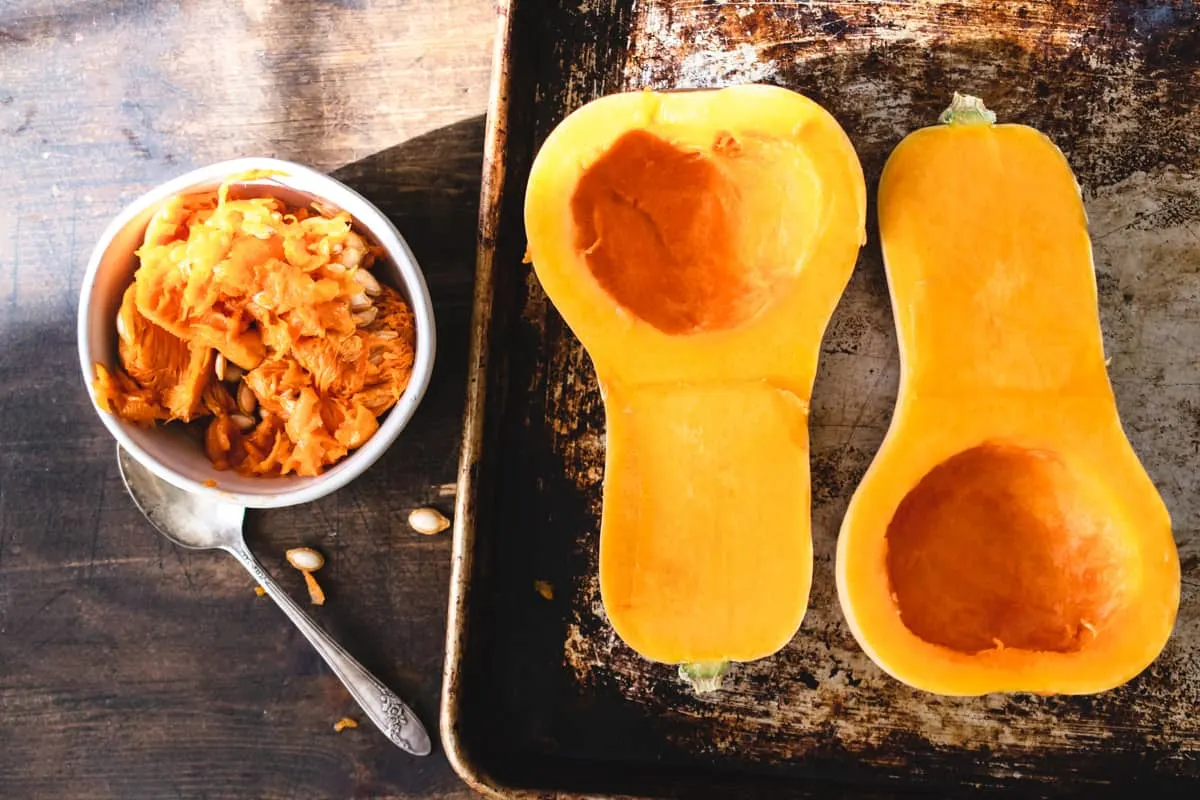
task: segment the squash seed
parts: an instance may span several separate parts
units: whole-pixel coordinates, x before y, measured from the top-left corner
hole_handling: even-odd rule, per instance
[[[340,263],[347,267],[356,267],[361,263],[367,252],[366,244],[357,234],[352,231],[346,234],[343,250],[339,253],[339,259]]]
[[[255,427],[256,423],[252,417],[239,413],[230,415],[231,420],[239,430],[245,432]]]
[[[362,286],[365,293],[373,297],[380,295],[382,290],[378,281],[368,270],[359,268],[353,275],[354,279]]]
[[[358,327],[364,327],[369,325],[374,322],[378,314],[378,307],[373,306],[352,315]]]
[[[240,411],[247,416],[252,416],[256,410],[257,404],[257,400],[253,391],[244,380],[238,385],[237,398],[237,404]]]
[[[408,520],[410,526],[419,533],[427,535],[433,535],[441,532],[450,527],[450,522],[438,509],[426,507],[413,510],[410,514]]]
[[[118,313],[116,320],[116,328],[119,338],[128,344],[131,340],[128,330],[122,315]]]
[[[312,548],[302,547],[289,549],[285,552],[285,556],[291,566],[302,571],[316,571],[324,566],[325,560],[320,552]]]
[[[349,304],[351,311],[356,312],[363,311],[372,307],[372,301],[365,292],[360,292],[350,297]]]
[[[218,352],[214,361],[214,370],[218,380],[224,382],[238,382],[244,377],[244,370],[235,364],[231,363],[219,352]]]
[[[320,569],[325,563],[324,557],[317,551],[311,548],[302,547],[287,550],[285,555],[289,563],[303,574],[312,604],[320,606],[325,604],[325,595],[312,573]]]
[[[377,339],[384,340],[394,340],[399,338],[398,332],[391,330],[385,330],[376,331],[374,334]]]

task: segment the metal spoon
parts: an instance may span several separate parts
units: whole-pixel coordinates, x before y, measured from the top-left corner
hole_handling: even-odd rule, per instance
[[[118,446],[118,464],[124,482],[135,503],[155,528],[177,545],[191,549],[222,549],[233,555],[247,569],[314,647],[376,726],[397,746],[414,755],[428,755],[431,751],[431,742],[426,730],[409,707],[353,658],[307,615],[264,570],[246,546],[242,531],[245,509],[239,506],[207,500],[179,489],[154,475]]]

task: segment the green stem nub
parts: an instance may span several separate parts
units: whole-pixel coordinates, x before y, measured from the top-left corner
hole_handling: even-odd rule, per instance
[[[721,680],[730,668],[730,662],[725,661],[705,662],[681,664],[679,668],[679,674],[682,679],[691,686],[697,694],[703,694],[715,691],[720,688]]]
[[[955,92],[951,104],[939,117],[939,122],[943,124],[958,125],[990,125],[996,123],[996,115],[986,107],[980,98]]]

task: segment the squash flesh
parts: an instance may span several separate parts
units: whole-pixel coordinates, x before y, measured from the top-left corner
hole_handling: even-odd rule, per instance
[[[907,152],[920,152],[921,167],[892,168],[880,188],[881,229],[885,224],[890,275],[895,273],[904,293],[896,308],[910,390],[918,396],[1008,392],[1084,392],[1110,397],[1096,307],[1097,298],[1085,213],[1074,178],[1058,149],[1036,130],[1021,126],[959,126],[951,130],[927,129],[913,133],[896,152],[901,160]]]
[[[811,581],[812,552],[808,526],[809,463],[806,404],[790,393],[761,382],[720,385],[630,388],[610,384],[606,394],[608,417],[606,474],[600,552],[600,582],[606,610],[621,639],[648,658],[664,662],[748,661],[772,654],[786,643],[801,622]]]
[[[889,434],[850,503],[838,540],[837,573],[839,597],[850,627],[867,654],[889,674],[917,688],[949,696],[1008,691],[1087,693],[1109,689],[1131,679],[1159,655],[1171,631],[1179,601],[1179,564],[1166,508],[1123,433],[1105,367],[1086,219],[1078,187],[1062,153],[1043,135],[1023,126],[953,124],[914,132],[895,149],[885,168],[878,193],[881,239],[901,350],[901,386]]]
[[[607,414],[605,482],[600,539],[600,592],[609,619],[622,640],[649,660],[681,664],[698,691],[715,687],[727,660],[750,660],[774,653],[793,636],[806,610],[811,578],[807,413],[821,336],[847,280],[865,233],[865,182],[849,139],[829,114],[806,98],[776,87],[743,86],[713,91],[611,94],[579,109],[556,127],[535,160],[527,187],[525,213],[529,256],[544,291],[592,357]]]

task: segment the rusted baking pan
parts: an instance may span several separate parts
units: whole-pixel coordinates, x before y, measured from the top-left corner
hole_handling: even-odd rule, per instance
[[[473,361],[460,488],[442,729],[444,743],[459,772],[476,788],[501,795],[767,797],[962,793],[977,788],[1018,789],[1033,796],[1138,791],[1144,798],[1193,793],[1200,784],[1200,271],[1200,6],[1189,2],[667,2],[663,0],[514,0],[504,5],[486,155]],[[618,640],[605,619],[596,578],[604,435],[603,409],[589,360],[524,265],[523,198],[531,158],[556,121],[591,98],[624,89],[716,86],[749,81],[781,84],[818,100],[840,120],[860,153],[872,198],[885,157],[907,131],[934,122],[955,89],[981,96],[1001,119],[1041,128],[1064,150],[1082,185],[1092,231],[1106,349],[1123,424],[1172,513],[1184,574],[1178,625],[1166,650],[1150,669],[1121,689],[1094,696],[946,698],[917,692],[884,675],[858,648],[839,611],[833,575],[836,534],[849,497],[883,438],[895,397],[899,359],[875,227],[825,338],[811,411],[815,566],[810,608],[795,639],[775,657],[735,667],[719,693],[697,698],[679,682],[674,667],[645,663]]]

